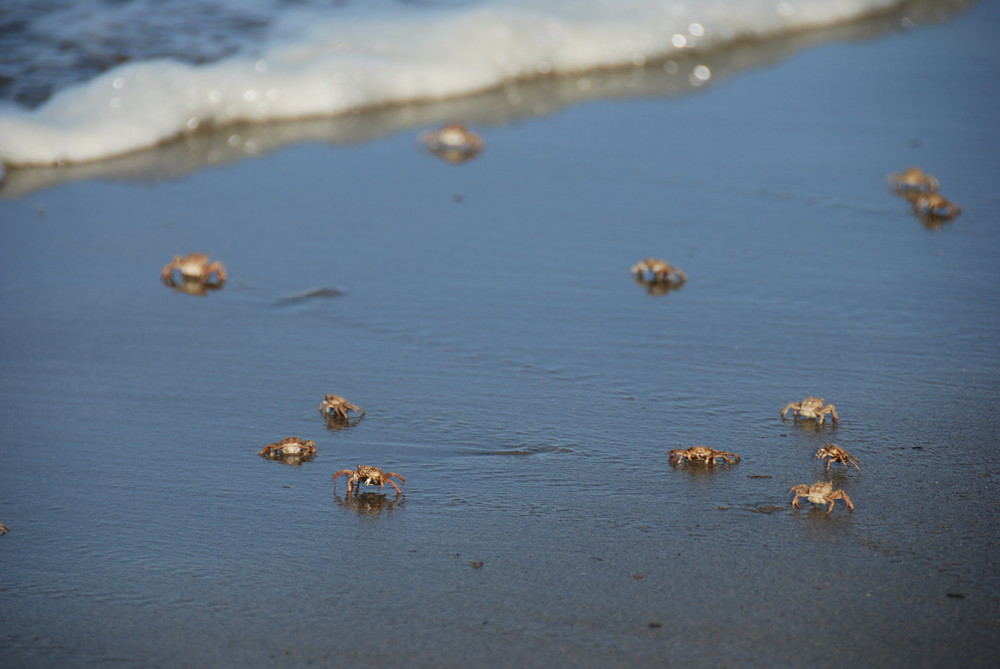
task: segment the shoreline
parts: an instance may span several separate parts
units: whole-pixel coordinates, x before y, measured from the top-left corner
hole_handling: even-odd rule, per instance
[[[1000,402],[1000,303],[993,287],[1000,232],[993,223],[994,111],[1000,104],[990,57],[1000,8],[981,2],[949,23],[863,43],[825,43],[692,96],[611,98],[528,113],[534,102],[560,98],[549,90],[524,99],[520,117],[476,99],[487,146],[473,161],[452,165],[417,150],[415,129],[438,122],[431,109],[341,123],[264,128],[257,160],[174,145],[95,169],[65,168],[61,180],[10,183],[21,195],[0,200],[0,226],[6,241],[0,271],[0,408],[5,430],[0,573],[0,664],[15,666],[334,666],[351,660],[388,666],[811,666],[993,666],[1000,583],[992,556],[1000,523],[981,501],[994,497],[997,414],[982,409]],[[936,230],[927,229],[882,180],[910,163],[932,172],[964,212]],[[226,285],[198,297],[162,285],[163,263],[194,250],[226,264]],[[404,495],[347,499],[332,474],[363,463],[405,476]],[[659,295],[634,282],[628,268],[651,255],[684,270],[684,286]],[[856,507],[791,509],[790,487],[821,480],[847,492]],[[780,420],[783,405],[819,395],[838,407],[837,427]],[[260,458],[260,448],[290,435],[316,441],[315,458],[294,467]],[[670,466],[668,452],[701,444],[741,456],[729,467]],[[367,411],[348,426],[329,426],[315,409],[326,393],[340,394]],[[862,471],[826,470],[813,454],[829,441],[859,457]]]
[[[618,99],[666,98],[687,95],[721,85],[741,73],[772,65],[821,44],[876,39],[881,36],[944,21],[968,10],[971,5],[963,0],[956,0],[946,6],[938,0],[922,0],[825,27],[800,30],[781,35],[727,43],[707,51],[681,52],[651,59],[645,67],[624,65],[561,73],[557,75],[512,79],[444,98],[410,99],[400,103],[379,104],[340,114],[324,114],[258,123],[241,120],[226,124],[202,123],[197,130],[181,130],[167,138],[103,156],[56,162],[6,161],[7,184],[0,173],[0,199],[16,198],[36,189],[83,178],[117,178],[138,168],[139,179],[171,178],[217,164],[256,158],[292,145],[308,143],[351,144],[376,140],[392,134],[461,120],[465,123],[490,127],[503,126],[539,116],[539,108],[546,116],[585,103]]]

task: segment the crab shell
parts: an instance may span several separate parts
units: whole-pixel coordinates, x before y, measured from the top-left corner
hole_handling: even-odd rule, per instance
[[[258,455],[271,458],[287,456],[308,456],[315,455],[316,451],[316,447],[315,442],[311,440],[303,441],[297,437],[287,437],[276,443],[269,444],[262,448]]]

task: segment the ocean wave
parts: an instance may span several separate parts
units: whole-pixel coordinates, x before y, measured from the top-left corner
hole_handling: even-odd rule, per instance
[[[691,69],[682,73],[692,88],[709,82],[716,74],[708,64],[716,53],[734,46],[827,27],[898,9],[902,0],[803,0],[782,3],[771,0],[706,0],[682,3],[668,0],[574,1],[484,0],[480,2],[403,4],[382,2],[322,9],[312,7],[276,12],[273,3],[254,3],[258,15],[266,15],[245,32],[254,39],[226,46],[205,62],[186,62],[180,56],[135,60],[111,68],[89,80],[60,90],[38,108],[28,109],[9,103],[0,108],[0,161],[11,167],[71,164],[102,160],[153,147],[185,135],[189,136],[235,125],[346,116],[412,104],[456,99],[520,82],[683,60]],[[257,39],[257,26],[267,24],[266,34]]]

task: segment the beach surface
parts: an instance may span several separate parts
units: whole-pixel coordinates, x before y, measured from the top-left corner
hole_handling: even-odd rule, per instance
[[[714,55],[709,79],[678,85],[670,64],[518,86],[472,98],[340,119],[219,129],[156,150],[76,167],[9,170],[0,193],[0,453],[0,524],[0,665],[7,667],[369,666],[991,667],[1000,653],[1000,575],[997,562],[1000,417],[1000,256],[998,3],[982,2],[909,27],[897,16]],[[912,164],[928,170],[963,213],[952,221],[924,222],[882,180]],[[447,164],[417,147],[419,132],[451,120],[465,120],[485,137],[486,150],[463,164]],[[198,297],[160,282],[163,263],[192,250],[207,253],[228,270],[225,286]],[[350,493],[334,471],[376,465],[406,477],[405,494]],[[631,280],[628,268],[646,256],[660,257],[687,273],[684,285],[660,292]],[[846,491],[856,508],[791,507],[790,487],[819,480]],[[288,435],[316,441],[315,459],[290,465],[258,457],[259,449]],[[840,423],[781,420],[781,408],[813,394],[836,405]],[[701,444],[741,456],[715,468],[669,463],[666,452]],[[325,421],[316,408],[326,392],[342,394],[367,412],[347,425]],[[859,457],[861,472],[813,459],[827,441]]]

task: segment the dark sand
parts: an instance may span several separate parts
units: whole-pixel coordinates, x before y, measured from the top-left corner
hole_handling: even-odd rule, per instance
[[[87,168],[10,173],[0,206],[0,417],[0,519],[11,531],[0,539],[0,665],[5,667],[178,666],[633,666],[986,667],[1000,654],[1000,580],[997,569],[1000,391],[997,190],[1000,104],[999,5],[982,2],[940,24],[887,34],[882,23],[746,53],[751,64],[703,90],[626,91],[639,72],[608,79],[612,99],[580,104],[544,85],[498,111],[497,96],[347,122],[251,129],[261,158],[237,161],[205,140]],[[881,179],[913,163],[934,172],[964,214],[934,230],[923,225]],[[448,165],[415,149],[416,131],[463,108],[485,131],[488,150],[463,166]],[[225,262],[231,281],[205,298],[179,294],[159,283],[158,270],[172,255],[200,249]],[[330,474],[361,463],[385,466],[408,478],[405,497],[349,496]],[[683,267],[689,283],[665,296],[650,295],[627,276],[630,265],[651,254]],[[789,487],[823,478],[849,493],[857,509],[789,508]],[[809,394],[823,394],[842,415],[836,429],[780,421],[780,408]],[[262,460],[256,450],[288,434],[317,440],[318,456],[299,467]],[[712,469],[668,465],[666,451],[697,444],[740,453],[739,464]],[[369,412],[354,426],[329,430],[315,409],[326,392],[342,393]],[[825,471],[811,456],[827,440],[859,456],[864,474]]]

